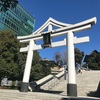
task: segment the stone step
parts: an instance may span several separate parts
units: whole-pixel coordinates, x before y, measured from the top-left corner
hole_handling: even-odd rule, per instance
[[[76,74],[76,75],[77,86],[78,96],[87,96],[87,94],[93,91],[96,91],[100,80],[100,71],[83,71],[82,74]],[[68,78],[68,74],[67,76],[67,80],[64,80],[60,82],[59,83],[57,86],[52,89],[53,90],[57,90],[55,91],[59,90],[64,92],[60,93],[63,95],[67,95],[67,84],[68,80],[67,82]]]

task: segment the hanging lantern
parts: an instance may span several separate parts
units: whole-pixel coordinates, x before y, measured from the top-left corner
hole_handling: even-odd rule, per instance
[[[44,45],[43,43],[42,47],[45,48],[51,47],[51,32],[43,34],[42,33],[43,37],[43,41]]]

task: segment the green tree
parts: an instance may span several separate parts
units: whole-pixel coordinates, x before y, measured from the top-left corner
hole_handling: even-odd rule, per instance
[[[21,47],[24,47],[28,44],[23,44],[19,43],[19,42],[16,37],[12,31],[0,31],[0,80],[6,76],[8,79],[15,80],[22,80],[25,67],[26,59],[27,57],[27,53],[21,53],[19,52]],[[33,59],[32,68],[30,76],[30,80],[37,80],[49,74],[50,72],[50,67],[47,65],[49,64],[45,65],[46,63],[45,64],[41,63],[41,58],[38,51],[34,51]]]
[[[43,61],[40,56],[38,51],[34,51],[33,60],[32,66],[31,70],[30,81],[37,80],[38,80],[46,76],[51,73],[51,69],[50,69],[52,64],[48,61]]]
[[[52,61],[44,60],[42,61],[41,59],[40,64],[42,65],[43,69],[43,76],[45,76],[51,73],[51,67],[53,66],[53,62]]]
[[[41,58],[38,51],[36,50],[35,49],[33,56],[33,63],[32,61],[33,64],[31,65],[35,65],[40,62]]]
[[[0,11],[6,12],[9,8],[15,8],[17,6],[18,2],[18,0],[0,0]]]
[[[77,48],[74,49],[75,53],[75,63],[77,63],[81,64],[82,60],[84,56],[84,52],[82,50],[82,52]]]
[[[96,70],[100,69],[100,52],[99,52],[96,50],[93,51],[89,54],[91,55],[86,55],[84,59],[84,63],[85,61],[86,63],[90,69]]]
[[[18,80],[22,80],[24,71],[26,61],[27,53],[21,53],[23,52],[20,53],[19,51],[17,64],[18,66],[18,74],[19,72]]]
[[[19,78],[18,77],[18,65],[17,64],[18,60],[18,56],[19,48],[20,44],[19,43],[14,35],[15,34],[11,31],[0,31],[0,79],[1,79],[5,76],[6,76],[11,79]]]
[[[32,67],[31,72],[30,81],[38,80],[42,78],[43,77],[44,77],[43,73],[44,75],[43,70],[43,68],[41,64],[39,63],[38,63],[33,66]]]
[[[38,62],[40,62],[41,58],[38,51],[36,50],[34,51],[32,52],[34,52],[33,55],[33,59],[32,64],[30,77],[30,81],[36,80],[40,79],[43,75],[42,76],[43,72],[42,74],[43,70],[42,72],[42,65]]]

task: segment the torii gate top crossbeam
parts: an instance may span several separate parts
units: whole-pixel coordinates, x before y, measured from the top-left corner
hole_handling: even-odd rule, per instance
[[[61,33],[62,31],[75,31],[76,30],[76,31],[79,31],[84,29],[77,30],[78,28],[85,27],[86,30],[86,25],[88,29],[88,25],[90,25],[91,26],[95,24],[96,24],[96,17],[90,19],[76,24],[70,25],[69,26],[62,27],[58,29],[55,29],[55,30],[51,30],[52,31],[52,34],[54,34],[57,33],[57,35],[60,35],[58,34],[60,32]],[[47,32],[40,32],[40,33],[36,34],[37,31],[34,32],[32,35],[29,35],[29,36],[19,36],[17,37],[19,40],[28,40],[29,41],[30,39],[32,39],[32,38],[37,38],[37,37],[40,37],[42,33],[43,34],[43,33],[47,33]],[[65,34],[65,33],[62,33],[62,34]],[[55,36],[53,35],[53,36]],[[50,23],[49,23],[50,24]],[[34,33],[35,33],[35,34]],[[52,36],[52,35],[51,35]],[[22,41],[21,42],[22,42]]]
[[[81,31],[86,29],[91,28],[92,25],[96,24],[96,17],[92,18],[88,20],[75,24],[71,25],[72,24],[68,24],[68,27],[66,23],[66,26],[62,27],[61,27],[58,29],[51,30],[52,32],[51,37],[52,37],[65,34],[69,31],[78,32],[76,31]],[[45,34],[49,32],[48,30],[48,32],[44,32],[40,31],[40,30],[39,28],[39,32],[38,34],[38,30],[33,33],[32,35],[26,36],[21,36],[17,37],[20,41],[21,42],[27,42],[31,40],[29,39],[39,40],[37,39],[41,39],[44,38],[40,36],[43,34]],[[48,22],[48,23],[45,24],[50,25],[52,24]],[[43,24],[42,28],[44,26]],[[37,31],[37,35],[36,33]]]

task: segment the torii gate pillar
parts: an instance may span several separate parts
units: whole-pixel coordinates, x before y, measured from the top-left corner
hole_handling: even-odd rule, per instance
[[[71,32],[68,32],[68,78],[67,91],[68,96],[77,96],[77,88],[76,81],[75,68],[75,63],[74,50],[74,40],[73,42],[74,38],[73,40],[74,35],[73,37],[73,32],[69,31]]]
[[[23,81],[22,82],[20,91],[23,92],[27,92],[28,91],[29,79],[30,75],[31,67],[33,56],[33,50],[32,49],[34,45],[34,41],[32,40],[30,40],[29,45],[29,50],[28,50],[26,62],[25,67],[23,78]]]

